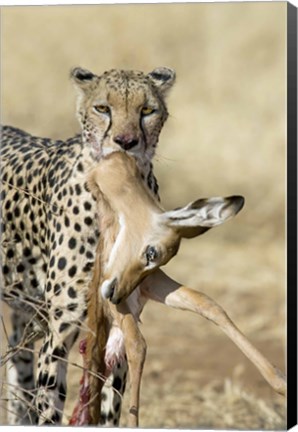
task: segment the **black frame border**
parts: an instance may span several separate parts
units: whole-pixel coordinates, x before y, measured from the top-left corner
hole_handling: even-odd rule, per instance
[[[291,4],[287,2],[287,365],[288,387],[287,410],[287,428],[293,428],[297,423],[297,8]]]

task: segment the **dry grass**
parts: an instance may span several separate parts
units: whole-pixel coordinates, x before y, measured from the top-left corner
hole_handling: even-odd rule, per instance
[[[246,206],[236,219],[196,240],[184,242],[178,256],[165,268],[169,274],[188,285],[206,292],[226,308],[243,332],[275,363],[284,371],[285,343],[285,120],[285,91],[286,3],[266,3],[43,7],[6,8],[2,10],[2,121],[42,136],[65,138],[79,131],[74,115],[74,93],[68,78],[70,67],[80,65],[98,72],[114,67],[148,70],[163,65],[175,68],[177,72],[177,83],[169,99],[170,117],[162,134],[155,166],[165,207],[177,206],[199,197],[240,193],[246,197]],[[144,311],[142,328],[149,346],[142,391],[141,425],[155,427],[187,427],[281,429],[285,427],[284,401],[272,392],[250,364],[216,327],[193,315],[169,310],[159,305],[151,304]],[[71,373],[70,391],[67,406],[68,414],[74,402],[80,371]]]

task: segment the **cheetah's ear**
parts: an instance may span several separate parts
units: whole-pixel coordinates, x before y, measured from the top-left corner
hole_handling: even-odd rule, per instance
[[[71,70],[70,76],[74,83],[75,83],[76,87],[83,89],[83,90],[88,87],[90,83],[95,81],[94,80],[98,77],[97,76],[88,70],[79,67],[75,67],[75,68]]]
[[[163,95],[167,95],[166,94],[173,85],[175,83],[176,75],[174,70],[166,67],[160,67],[153,70],[153,71],[148,74],[148,76],[154,84],[161,92]]]

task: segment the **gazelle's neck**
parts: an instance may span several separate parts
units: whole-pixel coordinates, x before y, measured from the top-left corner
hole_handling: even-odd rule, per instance
[[[100,189],[103,195],[107,197],[112,207],[116,212],[123,213],[130,213],[132,219],[132,213],[137,214],[140,219],[143,212],[142,210],[145,209],[147,214],[149,208],[156,212],[163,211],[157,201],[149,191],[145,184],[142,173],[133,157],[124,152],[114,152],[98,162],[91,175]]]

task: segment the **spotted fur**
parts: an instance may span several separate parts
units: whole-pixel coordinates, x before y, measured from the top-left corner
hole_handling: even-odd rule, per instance
[[[171,69],[159,68],[147,75],[141,72],[112,70],[99,76],[77,67],[71,75],[78,92],[78,116],[82,129],[82,134],[64,141],[35,137],[14,127],[4,126],[1,131],[2,182],[1,189],[2,274],[4,283],[2,297],[14,310],[12,317],[13,333],[10,339],[11,348],[21,346],[8,362],[9,394],[9,424],[60,424],[67,391],[66,384],[67,356],[78,336],[86,315],[86,300],[94,263],[96,246],[100,235],[105,235],[99,232],[96,200],[89,190],[86,181],[88,174],[103,154],[107,154],[115,149],[129,152],[135,157],[142,172],[144,180],[154,195],[158,194],[158,186],[152,171],[151,159],[154,155],[160,131],[167,117],[167,111],[164,99],[168,89],[173,84],[175,76]],[[109,395],[109,391],[106,387],[103,391],[102,424],[118,425],[121,409],[121,397]],[[124,392],[127,366],[125,360],[123,364],[116,364],[110,379],[117,391]],[[39,336],[44,339],[39,355],[35,383],[32,351],[34,342]]]

